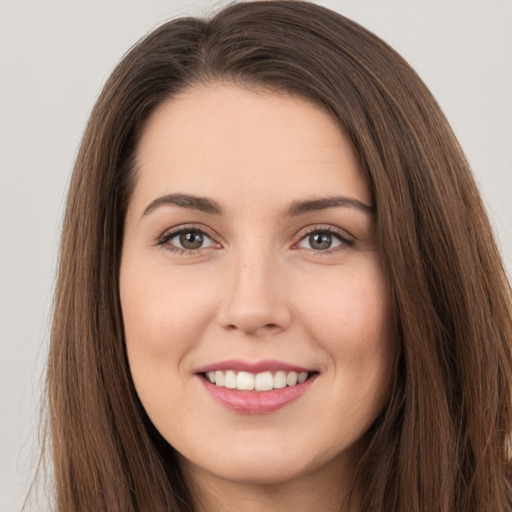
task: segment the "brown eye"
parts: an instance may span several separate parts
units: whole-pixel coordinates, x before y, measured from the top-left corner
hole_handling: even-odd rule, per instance
[[[174,252],[185,252],[198,251],[207,248],[216,246],[216,243],[206,233],[199,229],[181,229],[165,234],[159,239],[158,244],[166,247],[165,248]]]
[[[319,252],[333,250],[342,249],[354,245],[354,241],[350,238],[342,231],[335,230],[331,229],[319,229],[312,231],[304,236],[297,245],[301,248]]]
[[[309,235],[309,244],[312,249],[317,250],[322,250],[329,249],[331,246],[333,241],[332,238],[333,238],[331,234],[324,232],[317,232]]]
[[[196,231],[186,231],[179,234],[179,239],[181,247],[188,250],[198,249],[202,246],[204,238],[203,233]]]

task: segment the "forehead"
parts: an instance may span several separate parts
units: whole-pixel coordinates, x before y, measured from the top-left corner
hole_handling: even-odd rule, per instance
[[[330,196],[340,193],[352,196],[366,203],[371,203],[370,193],[361,173],[354,149],[333,118],[312,102],[290,95],[251,90],[233,85],[212,85],[188,90],[159,105],[148,121],[140,140],[137,155],[137,167],[138,173],[134,200],[149,201],[156,196],[175,192],[214,196],[219,201],[233,201],[238,198],[244,201],[271,200],[283,202],[305,196]]]

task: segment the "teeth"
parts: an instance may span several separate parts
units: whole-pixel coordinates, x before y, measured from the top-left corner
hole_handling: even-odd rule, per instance
[[[298,373],[294,371],[287,372],[283,371],[278,371],[274,374],[270,371],[254,374],[244,371],[236,372],[232,370],[222,371],[217,370],[205,374],[206,378],[212,383],[219,387],[225,387],[230,389],[234,389],[250,391],[268,391],[274,389],[279,389],[303,383],[307,378],[309,374],[305,372]]]
[[[229,370],[225,372],[224,385],[226,388],[232,389],[236,389],[237,385],[237,377],[235,372],[231,370]]]
[[[272,374],[269,372],[264,372],[256,375],[255,380],[255,391],[267,391],[273,389],[273,385],[274,383]]]
[[[277,389],[283,388],[286,387],[286,373],[283,371],[279,371],[274,375],[273,382],[273,387]]]
[[[224,372],[220,371],[215,371],[214,377],[215,377],[214,383],[219,386],[222,387],[224,386],[225,377],[224,376]]]
[[[254,375],[250,373],[242,371],[238,373],[236,382],[237,384],[236,388],[240,390],[247,390],[251,391],[254,389],[255,381]]]
[[[298,373],[293,371],[291,373],[290,371],[286,377],[286,384],[289,386],[297,385]]]

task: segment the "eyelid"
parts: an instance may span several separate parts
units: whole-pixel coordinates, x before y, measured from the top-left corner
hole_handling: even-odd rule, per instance
[[[181,254],[199,254],[203,249],[208,249],[214,246],[220,247],[222,245],[218,241],[218,237],[214,234],[209,229],[202,225],[192,224],[186,224],[173,227],[166,230],[156,239],[156,246],[162,246],[169,251]],[[213,245],[196,249],[187,249],[169,244],[168,243],[171,239],[186,231],[196,231],[210,239],[213,243]]]
[[[222,246],[217,235],[212,233],[210,229],[203,225],[191,224],[186,224],[173,227],[166,230],[156,239],[156,246],[164,246],[168,251],[184,254],[197,254],[206,249],[210,249],[212,245],[195,249],[185,249],[168,243],[171,239],[184,232],[191,231],[196,231],[201,233],[210,239],[217,248],[221,248]],[[305,249],[318,254],[329,254],[353,246],[355,242],[355,238],[344,230],[333,225],[319,224],[303,227],[296,236],[299,239],[292,245],[291,249],[304,249],[298,246],[306,237],[316,232],[322,232],[331,234],[340,241],[340,245],[333,248],[323,250]]]
[[[328,254],[354,245],[355,241],[355,237],[354,237],[344,230],[332,225],[324,225],[321,224],[317,225],[312,225],[302,229],[297,235],[298,241],[294,243],[292,248],[297,249],[301,249],[298,246],[305,238],[313,233],[320,232],[328,233],[336,237],[341,243],[341,245],[331,249],[319,250],[309,249],[309,250],[319,254]]]

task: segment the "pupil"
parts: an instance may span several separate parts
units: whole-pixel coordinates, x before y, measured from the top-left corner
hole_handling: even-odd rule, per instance
[[[200,248],[203,242],[203,237],[201,233],[193,231],[189,231],[181,234],[180,237],[180,242],[182,246],[186,249],[195,249]]]
[[[310,246],[314,249],[323,250],[330,248],[332,241],[332,236],[327,233],[316,233],[309,236]]]

